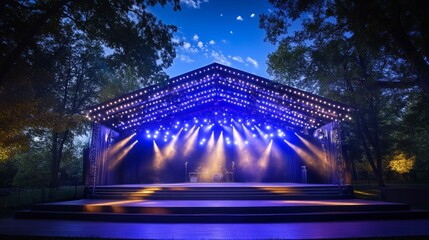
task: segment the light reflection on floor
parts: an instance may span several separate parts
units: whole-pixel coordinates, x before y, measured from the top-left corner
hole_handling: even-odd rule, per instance
[[[312,223],[289,223],[267,224],[150,224],[128,223],[94,222],[85,221],[41,220],[18,220],[11,218],[0,219],[0,239],[2,235],[43,236],[82,237],[109,238],[116,238],[139,239],[145,238],[156,239],[287,239],[354,238],[408,236],[429,236],[429,220],[403,220],[369,221],[326,222]]]
[[[374,205],[387,205],[398,204],[394,203],[379,201],[375,201],[356,199],[323,200],[242,200],[238,201],[234,200],[121,200],[95,199],[84,199],[80,200],[64,201],[62,202],[50,203],[50,205],[74,205],[97,206],[109,206],[113,205],[118,206],[128,206],[141,207],[148,206],[155,207],[153,206],[162,207],[253,207],[265,206],[269,207],[276,206],[274,207],[291,206],[289,207],[298,206],[351,206]]]

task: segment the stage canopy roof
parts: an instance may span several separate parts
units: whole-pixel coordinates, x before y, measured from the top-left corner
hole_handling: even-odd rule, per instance
[[[94,106],[86,110],[86,115],[89,120],[102,124],[119,132],[138,132],[147,128],[163,126],[172,126],[178,121],[201,121],[214,124],[225,124],[235,120],[244,123],[255,122],[266,124],[276,124],[290,130],[298,131],[309,134],[319,127],[334,121],[342,121],[351,119],[351,107],[332,100],[328,99],[242,71],[216,63],[209,65],[170,79],[164,86],[153,85]]]

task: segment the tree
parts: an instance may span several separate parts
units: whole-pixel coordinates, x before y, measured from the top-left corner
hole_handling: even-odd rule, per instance
[[[162,70],[171,65],[174,58],[176,44],[171,40],[176,27],[164,24],[156,19],[146,8],[150,6],[171,4],[175,10],[180,9],[179,0],[165,0],[75,1],[66,0],[36,1],[5,0],[0,6],[0,106],[3,112],[0,116],[0,157],[5,159],[30,147],[33,133],[39,131],[50,132],[49,142],[52,156],[50,185],[54,186],[58,185],[58,174],[65,147],[70,145],[75,135],[81,133],[84,126],[81,111],[98,100],[100,93],[106,92],[105,87],[123,79],[136,82],[133,86],[142,86],[165,80],[167,76]]]
[[[382,75],[377,79],[380,86],[403,87],[418,85],[429,95],[429,50],[429,17],[425,10],[425,3],[417,0],[407,1],[394,0],[390,1],[375,0],[371,1],[362,1],[344,0],[340,1],[330,0],[312,0],[308,1],[286,0],[270,0],[277,9],[273,14],[261,16],[261,27],[267,30],[267,39],[275,43],[278,38],[289,34],[288,29],[294,21],[299,20],[303,17],[307,17],[304,21],[310,31],[308,34],[302,34],[302,30],[295,36],[303,41],[308,38],[317,36],[319,31],[328,39],[337,31],[341,31],[352,39],[357,48],[368,49],[374,52],[382,52],[387,55],[405,71],[409,73],[406,78],[402,76]],[[326,30],[331,31],[328,35]],[[333,24],[335,27],[328,26]]]
[[[406,100],[403,96],[417,89],[411,87],[415,85],[416,77],[412,65],[385,49],[372,47],[372,42],[364,38],[359,38],[337,14],[335,1],[271,1],[278,8],[272,15],[262,15],[260,26],[266,30],[268,40],[279,44],[277,50],[269,56],[268,65],[270,74],[274,75],[275,79],[294,86],[304,86],[309,90],[351,105],[355,108],[354,123],[350,129],[355,133],[347,139],[349,148],[357,145],[352,143],[360,142],[359,149],[351,150],[357,153],[361,151],[369,163],[380,185],[383,186],[382,172],[384,168],[383,161],[393,145],[391,133],[401,119],[401,109],[404,109]],[[290,33],[288,29],[294,21],[302,21],[302,28]],[[361,154],[354,154],[358,159]],[[350,137],[355,137],[357,141]]]
[[[429,108],[428,110],[429,101],[426,97],[420,94],[414,94],[409,97],[406,109],[400,123],[400,127],[395,130],[394,133],[396,148],[399,152],[402,152],[409,156],[415,156],[414,170],[420,170],[429,173],[429,148],[427,139],[429,139]]]

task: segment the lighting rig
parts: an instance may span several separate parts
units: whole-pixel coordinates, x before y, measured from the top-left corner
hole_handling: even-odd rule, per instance
[[[167,140],[175,137],[180,128],[184,131],[194,126],[204,129],[212,127],[222,132],[226,127],[246,127],[255,133],[257,128],[263,129],[264,134],[261,138],[285,137],[288,130],[308,134],[330,122],[350,120],[352,110],[349,106],[254,75],[216,63],[201,68],[170,79],[165,86],[150,86],[89,108],[85,113],[87,118],[96,123],[100,123],[119,132],[140,133],[146,135],[146,138]],[[199,143],[202,145],[207,141],[202,138]]]

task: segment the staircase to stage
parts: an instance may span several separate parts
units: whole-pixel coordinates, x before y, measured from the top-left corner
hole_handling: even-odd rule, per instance
[[[249,184],[243,184],[225,183],[217,184],[213,183],[203,184],[201,183],[195,184],[162,185],[145,185],[145,187],[129,185],[119,186],[100,186],[95,188],[95,192],[92,198],[99,199],[137,199],[160,200],[299,200],[322,199],[343,199],[352,197],[352,187],[346,187],[340,194],[338,186],[334,185],[306,185],[264,184],[259,184],[255,183]]]
[[[244,183],[194,184],[183,184],[124,185],[98,186],[92,196],[86,199],[34,205],[30,210],[17,212],[16,217],[21,218],[66,219],[96,221],[184,223],[186,222],[209,223],[272,222],[304,222],[358,220],[428,218],[427,212],[421,211],[411,211],[408,205],[377,201],[370,201],[354,199],[352,193],[352,188],[348,187],[339,191],[338,186],[330,185],[271,184],[251,183]]]

